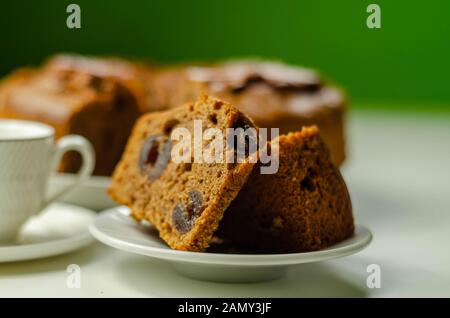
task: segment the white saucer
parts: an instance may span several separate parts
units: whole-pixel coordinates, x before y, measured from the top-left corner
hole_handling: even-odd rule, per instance
[[[47,257],[66,253],[83,247],[93,242],[93,238],[87,228],[97,214],[90,210],[76,206],[62,203],[54,203],[37,216],[30,219],[22,228],[16,241],[9,243],[0,243],[0,262],[7,262],[27,260]]]
[[[159,238],[157,232],[149,225],[138,225],[129,215],[129,209],[125,207],[117,207],[102,212],[90,226],[90,231],[95,238],[106,244],[119,249],[168,261],[174,267],[177,272],[189,277],[204,280],[227,282],[252,282],[270,280],[283,276],[287,268],[292,265],[328,260],[353,254],[363,249],[371,242],[372,236],[371,232],[364,226],[357,226],[354,236],[338,244],[326,249],[314,252],[282,254],[260,254],[256,255],[244,254],[228,254],[191,252],[172,250]]]
[[[97,211],[99,211],[111,208],[117,205],[107,196],[106,190],[111,181],[111,177],[95,176],[91,176],[88,180],[65,195],[61,200],[63,202],[80,206]],[[51,177],[49,188],[49,194],[56,192],[70,184],[72,184],[75,177],[73,174],[58,173]]]

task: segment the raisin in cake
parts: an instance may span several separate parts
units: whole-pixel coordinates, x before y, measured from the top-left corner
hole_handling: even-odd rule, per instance
[[[297,252],[317,250],[331,245],[347,238],[353,234],[354,228],[351,203],[347,189],[338,169],[331,162],[328,149],[319,136],[317,128],[313,127],[304,128],[299,132],[291,133],[277,137],[279,145],[272,143],[271,147],[276,151],[275,146],[279,150],[279,171],[275,174],[261,174],[257,164],[242,190],[227,210],[221,222],[218,235],[228,243],[265,252]]]
[[[0,117],[23,119],[43,122],[54,127],[56,138],[70,134],[76,134],[84,136],[93,144],[96,155],[95,175],[110,175],[120,158],[133,125],[141,113],[136,96],[123,82],[114,77],[96,75],[74,69],[57,69],[44,67],[39,69],[28,69],[18,70],[3,80],[0,86]],[[68,153],[63,158],[61,170],[65,172],[76,172],[80,166],[80,159],[78,154]]]
[[[186,65],[162,68],[152,74],[150,86],[151,101],[157,108],[176,107],[184,102],[196,100],[200,94],[204,93],[214,96],[231,103],[254,120],[259,127],[270,128],[279,128],[281,133],[294,132],[300,130],[302,126],[317,125],[320,129],[322,137],[330,149],[334,161],[338,166],[345,160],[344,122],[346,109],[346,99],[341,90],[325,83],[318,74],[310,70],[275,62],[248,60],[235,60],[207,66]]]
[[[109,193],[118,203],[126,205],[131,208],[133,217],[139,221],[144,219],[152,223],[159,231],[160,236],[174,249],[194,251],[201,251],[208,247],[212,236],[216,230],[225,210],[236,196],[251,172],[254,164],[247,159],[240,163],[231,164],[225,163],[203,163],[198,161],[191,163],[175,163],[170,154],[175,145],[170,135],[177,128],[185,128],[194,136],[194,120],[201,120],[202,129],[217,128],[225,134],[227,128],[246,128],[253,127],[252,121],[232,106],[221,101],[204,96],[199,101],[166,111],[146,114],[136,123],[123,156],[114,173]],[[224,153],[229,153],[225,141],[223,147]],[[203,140],[203,150],[208,148],[207,141]]]

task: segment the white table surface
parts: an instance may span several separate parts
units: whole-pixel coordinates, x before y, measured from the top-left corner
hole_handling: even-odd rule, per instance
[[[334,297],[355,297],[450,296],[450,116],[367,112],[352,112],[349,121],[349,159],[342,169],[352,196],[356,221],[369,227],[375,236],[372,243],[364,252],[342,259],[314,264],[301,265],[291,268],[286,277],[272,282],[249,284],[226,284],[198,281],[179,276],[164,262],[112,249],[99,243],[71,254],[33,261],[0,264],[0,297],[53,297],[266,297],[270,296],[301,297],[313,296]],[[81,267],[81,289],[70,289],[66,287],[67,266],[74,263]],[[366,288],[367,266],[374,263],[381,266],[381,289]]]

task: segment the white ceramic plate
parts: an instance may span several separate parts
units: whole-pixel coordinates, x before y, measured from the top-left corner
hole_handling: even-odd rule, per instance
[[[129,209],[125,207],[117,207],[102,212],[89,227],[92,235],[105,244],[122,250],[165,260],[171,263],[175,270],[182,274],[196,279],[226,282],[254,282],[274,279],[283,276],[287,268],[292,265],[328,260],[353,254],[363,249],[371,242],[372,236],[370,231],[364,226],[357,226],[354,236],[338,244],[326,249],[314,252],[282,254],[260,254],[256,255],[242,254],[201,253],[172,250],[159,238],[156,230],[149,225],[139,225],[129,215]]]
[[[63,202],[80,206],[97,211],[104,210],[118,205],[112,201],[107,195],[106,190],[111,181],[111,177],[93,176],[84,183],[71,191],[63,197],[61,201]],[[68,185],[73,183],[74,175],[58,173],[51,177],[49,188],[49,193],[57,192],[60,189],[64,188]]]
[[[94,241],[88,230],[89,225],[96,216],[95,212],[87,209],[72,205],[61,203],[54,203],[37,216],[31,218],[22,228],[16,241],[8,243],[0,243],[0,262],[7,262],[27,260],[53,256],[73,251],[89,244]]]

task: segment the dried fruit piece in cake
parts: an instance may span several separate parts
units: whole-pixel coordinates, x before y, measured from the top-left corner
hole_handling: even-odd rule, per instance
[[[279,168],[277,174],[260,174],[257,164],[246,184],[226,212],[221,222],[218,235],[230,243],[266,252],[296,252],[316,250],[329,246],[351,236],[354,230],[351,202],[345,183],[339,171],[331,161],[328,149],[319,136],[317,127],[305,127],[299,132],[278,136]]]
[[[216,128],[226,137],[226,128],[239,128],[246,129],[254,127],[252,121],[232,106],[219,100],[204,96],[199,101],[163,112],[151,113],[143,116],[135,125],[124,154],[114,173],[109,193],[118,203],[126,205],[131,208],[133,217],[138,220],[147,220],[157,227],[162,238],[174,249],[194,251],[201,251],[207,248],[224,212],[246,181],[254,165],[247,159],[240,163],[230,164],[225,161],[209,163],[196,161],[190,163],[174,161],[171,155],[178,143],[170,138],[177,128],[184,129],[195,137],[196,124],[200,123],[202,130],[206,133],[207,128]],[[211,140],[201,137],[202,149],[209,149]],[[222,140],[223,155],[229,154],[226,141]],[[194,152],[193,139],[188,144]]]

